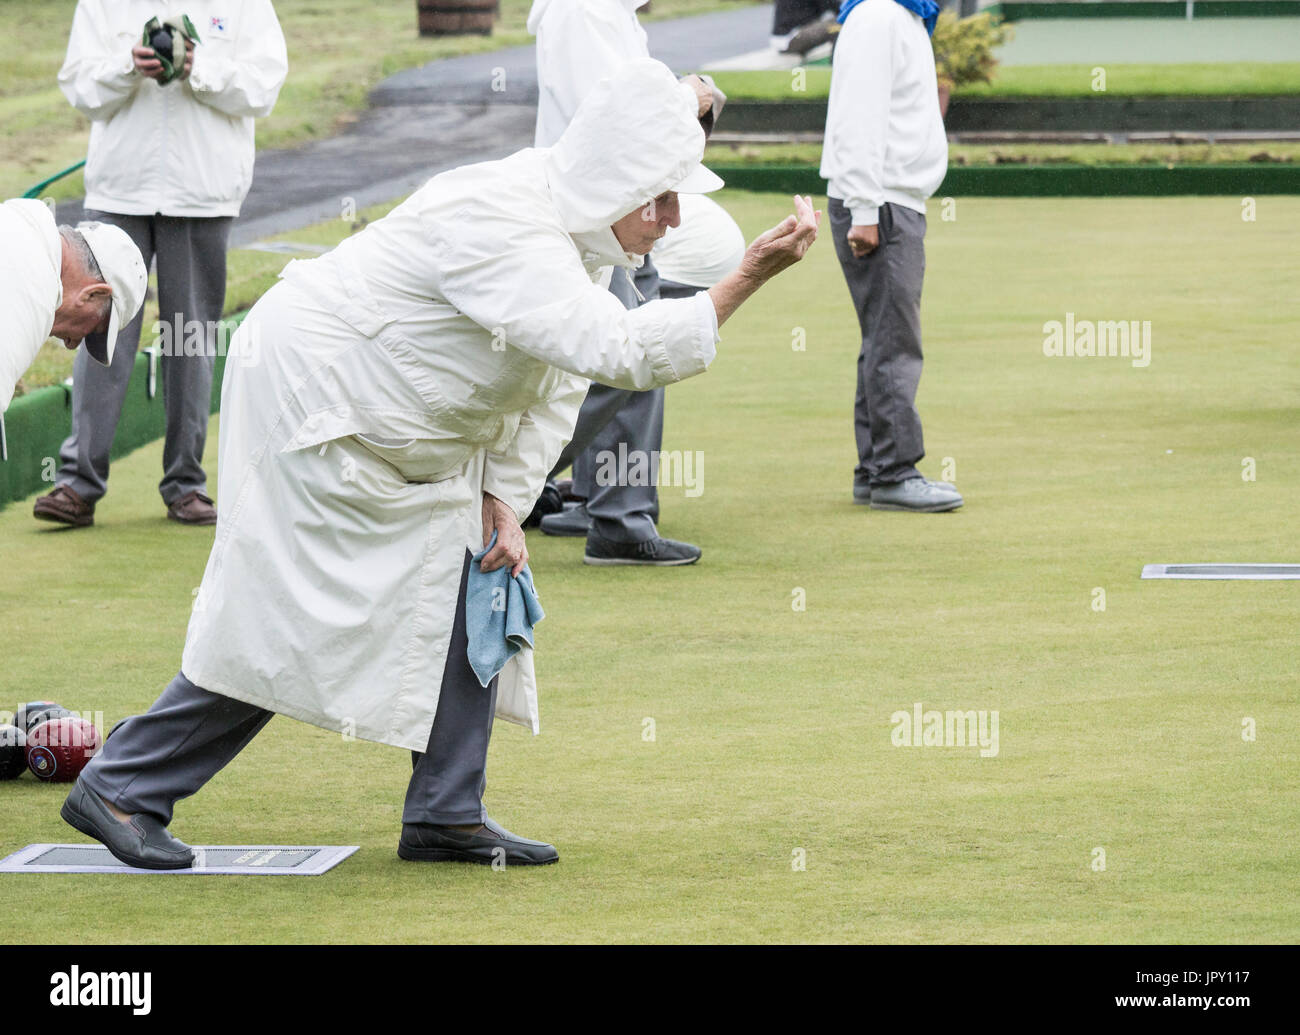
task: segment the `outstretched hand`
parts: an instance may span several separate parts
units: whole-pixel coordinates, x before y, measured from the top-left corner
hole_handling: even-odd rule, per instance
[[[741,263],[740,272],[759,281],[765,281],[791,265],[801,260],[816,239],[822,212],[813,208],[811,197],[795,195],[795,213],[785,218],[781,223],[762,234],[750,244]]]
[[[810,196],[794,196],[795,213],[758,237],[748,247],[739,267],[708,290],[713,303],[719,327],[726,322],[739,306],[770,278],[802,259],[815,240],[822,212],[814,209]]]

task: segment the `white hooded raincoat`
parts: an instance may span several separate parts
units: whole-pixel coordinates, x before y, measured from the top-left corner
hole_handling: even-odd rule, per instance
[[[436,710],[466,551],[482,547],[481,494],[490,491],[524,519],[572,430],[590,379],[643,390],[701,373],[715,356],[717,318],[708,294],[626,310],[605,287],[613,265],[636,266],[641,258],[621,251],[610,225],[678,183],[699,161],[705,148],[694,96],[666,67],[647,59],[595,88],[558,144],[438,175],[387,216],[318,259],[288,264],[279,283],[254,307],[232,343],[223,386],[219,463],[219,524],[189,630],[181,670],[198,686],[333,730],[410,749],[425,749]],[[497,715],[538,730],[537,700],[531,652],[524,650],[500,674]]]

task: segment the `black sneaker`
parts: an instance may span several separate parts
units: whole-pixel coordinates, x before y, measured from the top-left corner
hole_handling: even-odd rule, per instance
[[[703,550],[695,545],[657,537],[637,543],[624,543],[605,539],[593,533],[588,533],[584,558],[584,563],[591,565],[629,565],[678,566],[692,564],[699,560]]]
[[[548,536],[571,537],[586,537],[590,531],[591,520],[583,503],[566,505],[562,511],[547,515],[540,520],[541,531]]]

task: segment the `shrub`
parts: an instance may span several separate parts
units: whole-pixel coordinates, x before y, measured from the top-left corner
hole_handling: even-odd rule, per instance
[[[951,11],[944,11],[939,16],[932,40],[939,79],[954,88],[976,83],[990,83],[997,63],[993,50],[1011,39],[1014,31],[995,16],[985,13],[962,19],[957,18]]]

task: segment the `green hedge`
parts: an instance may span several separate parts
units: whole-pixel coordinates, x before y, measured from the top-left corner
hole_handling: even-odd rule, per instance
[[[0,508],[53,485],[49,479],[57,470],[59,448],[71,429],[71,390],[59,385],[37,390],[15,400],[4,414],[8,459],[0,461]],[[148,396],[148,355],[142,350],[137,354],[110,456],[115,460],[160,437],[165,433],[166,420],[160,375],[156,393],[152,399]],[[215,365],[210,412],[218,411],[225,356],[217,356]],[[244,318],[242,313],[225,320],[233,328]]]
[[[1008,21],[1060,18],[1186,18],[1185,0],[1135,0],[1131,2],[1117,2],[1102,0],[1102,2],[1080,2],[998,3],[987,8],[988,12],[998,14]],[[1194,5],[1194,18],[1254,17],[1300,16],[1300,2],[1294,0],[1199,0]]]
[[[1229,195],[1241,196],[1300,194],[1300,166],[1242,163],[1234,164],[1191,166],[1127,165],[1084,166],[951,166],[935,196],[1118,196]],[[826,185],[816,166],[710,166],[732,189],[825,195]]]
[[[1073,96],[978,96],[954,98],[944,121],[948,133],[995,132],[1162,132],[1172,130],[1214,132],[1241,131],[1288,132],[1300,125],[1300,95],[1215,96],[1141,96],[1100,94]],[[727,131],[735,133],[823,133],[826,127],[827,99],[812,100],[740,100],[726,105]]]

